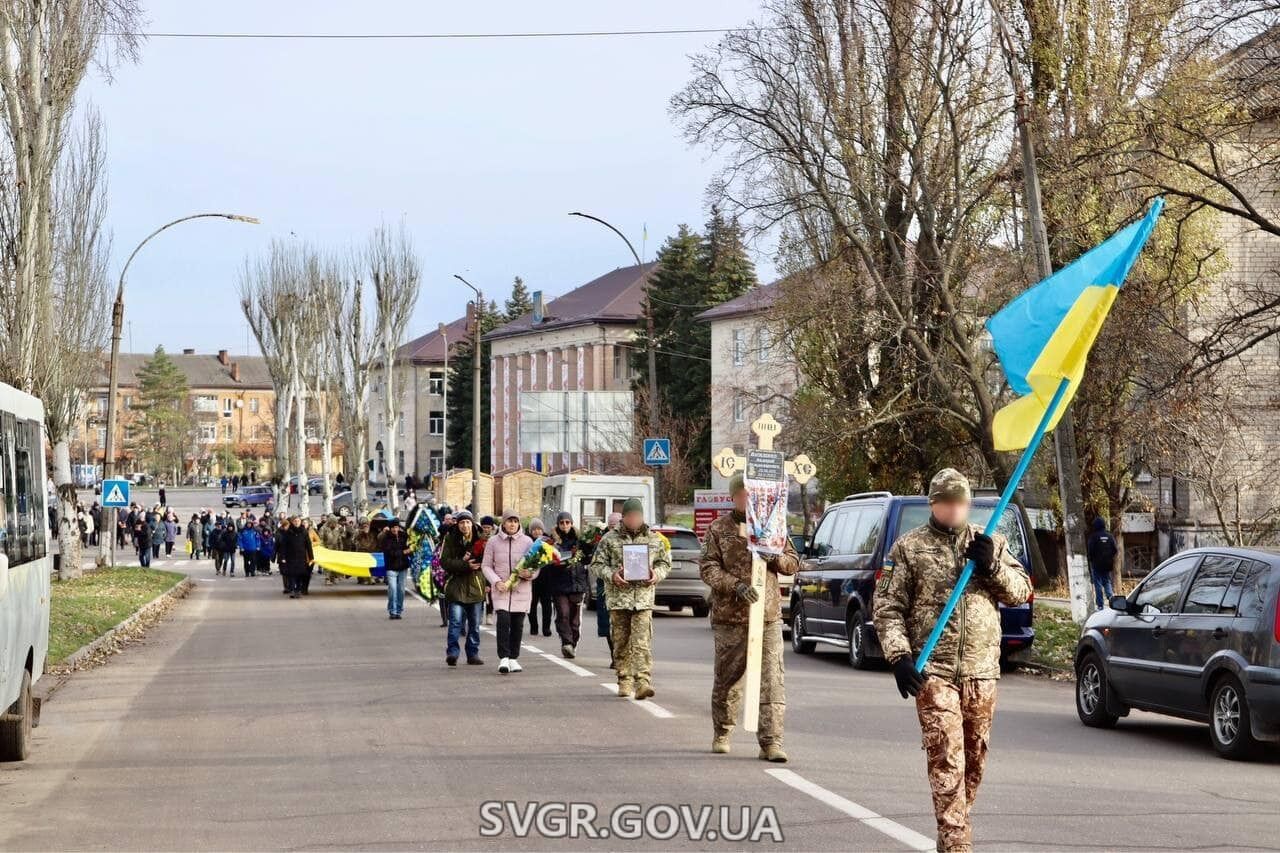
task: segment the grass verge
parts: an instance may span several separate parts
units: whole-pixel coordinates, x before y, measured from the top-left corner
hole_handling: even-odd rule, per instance
[[[50,626],[49,665],[59,664],[81,647],[101,636],[142,607],[166,591],[184,577],[180,573],[133,567],[100,570],[69,581],[54,580],[52,584]]]
[[[1062,670],[1072,671],[1075,651],[1081,628],[1071,618],[1069,611],[1045,606],[1036,606],[1034,620],[1036,636],[1030,652],[1030,660],[1036,663]]]

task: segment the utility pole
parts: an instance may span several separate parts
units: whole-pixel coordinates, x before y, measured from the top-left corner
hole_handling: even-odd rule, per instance
[[[648,414],[650,430],[656,429],[658,417],[658,399],[656,373],[656,345],[652,304],[646,296],[645,305],[647,346],[647,364]],[[659,524],[665,523],[665,505],[663,485],[663,469],[659,466],[653,469],[655,500],[655,521]],[[618,229],[608,222],[598,217],[580,212],[572,212],[568,215],[585,218],[596,222],[610,229],[621,238],[631,252],[638,268],[644,265],[642,260],[627,237]]]
[[[1084,509],[1072,410],[1069,406],[1060,418],[1053,433],[1060,500],[1063,508],[1064,539],[1072,618],[1081,624],[1091,611],[1090,581],[1085,555]],[[1041,280],[1050,276],[1053,272],[1043,212],[1027,94],[1014,60],[1013,42],[1003,18],[993,1],[992,8],[1004,51],[1008,70],[1015,94],[1015,118],[1018,129],[1024,184],[1028,237],[1035,251],[1038,274]]]
[[[453,276],[475,292],[473,339],[473,392],[472,431],[472,511],[479,514],[479,477],[481,461],[481,416],[482,412],[481,399],[482,375],[482,331],[483,293],[459,274]]]
[[[130,254],[120,273],[116,297],[112,311],[111,349],[108,370],[109,375],[103,472],[103,481],[113,478],[115,473],[116,401],[118,390],[118,358],[123,326],[124,304],[123,295],[127,271],[134,258],[147,243],[162,232],[175,225],[195,219],[208,218],[219,218],[251,224],[260,224],[257,218],[235,214],[219,213],[201,213],[181,217],[159,227],[140,242]],[[105,529],[110,531],[110,537],[99,537],[98,566],[114,565],[114,544],[116,540],[117,508],[110,508],[106,515]]]

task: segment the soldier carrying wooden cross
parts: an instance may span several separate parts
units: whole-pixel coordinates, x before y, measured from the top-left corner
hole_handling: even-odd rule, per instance
[[[712,695],[713,753],[728,753],[739,704],[745,699],[743,729],[757,733],[760,760],[787,762],[782,742],[785,705],[782,658],[783,653],[779,575],[794,575],[800,565],[786,528],[787,474],[804,484],[817,472],[812,462],[803,454],[788,462],[772,447],[781,425],[767,413],[751,424],[760,448],[741,458],[730,449],[722,450],[713,461],[722,475],[730,478],[733,512],[714,521],[706,532],[701,559],[701,576],[711,589],[711,622],[714,634],[714,679]]]

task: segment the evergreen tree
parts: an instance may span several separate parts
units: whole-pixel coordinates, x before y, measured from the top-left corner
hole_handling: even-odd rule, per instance
[[[451,352],[447,419],[449,428],[446,468],[470,468],[472,463],[473,378],[473,337],[468,329],[468,336]],[[492,471],[490,443],[492,421],[491,398],[489,391],[491,384],[491,363],[482,340],[481,392],[481,471]],[[481,317],[481,332],[482,336],[506,322],[504,315],[499,314],[496,303],[491,301]]]
[[[703,237],[682,224],[676,235],[667,240],[658,254],[658,268],[650,278],[646,292],[651,304],[657,348],[655,362],[660,403],[698,427],[698,433],[692,441],[689,457],[694,482],[710,482],[711,435],[710,426],[710,325],[697,319],[698,313],[748,291],[757,281],[753,264],[745,251],[740,228],[713,209]],[[640,331],[640,346],[632,356],[638,384],[643,387],[648,380],[647,355],[643,347],[647,331],[642,323]]]
[[[141,455],[143,463],[154,472],[167,474],[176,479],[183,466],[187,453],[195,444],[195,420],[187,402],[189,388],[186,377],[162,347],[158,346],[153,355],[138,371],[139,401],[134,408],[140,409]]]
[[[533,300],[521,277],[515,276],[511,294],[505,303],[505,320],[511,321],[519,318],[531,312],[533,308]]]

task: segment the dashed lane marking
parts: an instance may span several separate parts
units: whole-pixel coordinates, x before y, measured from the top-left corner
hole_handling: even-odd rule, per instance
[[[636,706],[642,708],[654,716],[663,719],[673,718],[675,716],[672,712],[649,700],[636,701],[633,697],[626,700]],[[601,686],[616,695],[618,688],[616,683],[602,683]]]
[[[588,677],[593,677],[594,673],[565,659],[560,658],[548,653],[539,653],[542,657],[568,670],[579,676]]]
[[[931,851],[935,849],[934,840],[841,796],[806,779],[793,771],[784,769],[771,769],[764,771],[781,782],[826,804],[879,832],[896,840],[910,849],[918,851]]]

